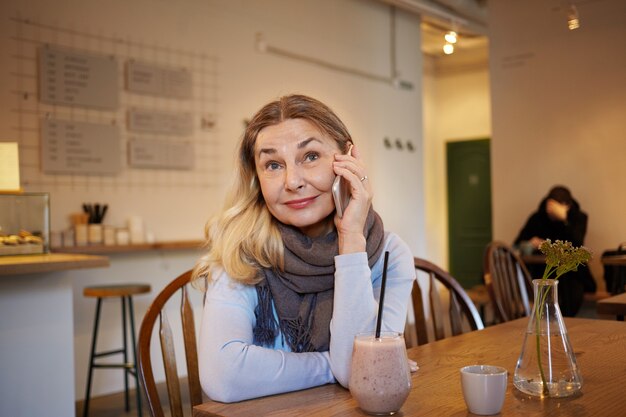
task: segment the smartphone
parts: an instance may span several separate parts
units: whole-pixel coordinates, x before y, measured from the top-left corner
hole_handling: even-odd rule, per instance
[[[350,186],[346,180],[341,176],[336,176],[332,186],[332,193],[338,216],[341,218],[343,217],[343,213],[347,207],[349,203],[350,199]],[[352,145],[351,143],[346,154],[351,155]]]

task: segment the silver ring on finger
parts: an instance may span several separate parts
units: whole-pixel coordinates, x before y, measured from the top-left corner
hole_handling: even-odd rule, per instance
[[[366,175],[361,178],[360,179],[361,183],[362,182],[368,179],[368,176]]]

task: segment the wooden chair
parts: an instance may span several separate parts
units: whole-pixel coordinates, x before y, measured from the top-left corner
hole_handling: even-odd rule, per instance
[[[144,392],[147,398],[148,406],[151,416],[156,417],[164,417],[164,412],[154,378],[150,347],[154,325],[159,319],[159,333],[161,350],[171,413],[172,417],[182,417],[183,413],[181,389],[177,370],[172,329],[164,308],[166,304],[175,294],[180,293],[181,306],[180,313],[186,358],[188,385],[191,408],[203,402],[202,391],[200,387],[195,328],[193,313],[188,293],[188,287],[191,277],[191,271],[187,271],[168,284],[157,296],[147,311],[142,322],[138,339],[138,361],[140,378]]]
[[[432,263],[421,258],[414,258],[415,273],[422,272],[428,274],[428,291],[422,291],[417,278],[413,285],[412,294],[413,306],[418,345],[422,345],[432,341],[443,339],[448,335],[452,336],[463,333],[467,330],[479,330],[484,328],[482,320],[477,309],[461,285],[448,273]],[[449,295],[447,304],[442,299],[441,286],[435,283],[443,284]],[[427,294],[429,306],[425,306],[423,294]]]
[[[500,322],[504,322],[530,315],[530,307],[529,296],[532,297],[532,278],[524,263],[511,247],[502,242],[494,241],[487,246],[484,254],[483,265],[484,280],[497,316]]]

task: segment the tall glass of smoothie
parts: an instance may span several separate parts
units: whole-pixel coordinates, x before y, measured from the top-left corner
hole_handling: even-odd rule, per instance
[[[408,363],[404,338],[402,334],[390,332],[382,332],[379,339],[372,333],[359,334],[355,337],[353,351],[349,384],[349,390],[359,406],[364,412],[374,415],[392,415],[399,411],[409,394],[411,387],[411,378]]]

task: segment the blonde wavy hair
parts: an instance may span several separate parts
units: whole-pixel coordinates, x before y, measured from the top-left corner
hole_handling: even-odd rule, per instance
[[[289,119],[304,119],[312,123],[322,132],[326,133],[336,141],[340,150],[346,152],[352,139],[345,125],[329,107],[317,100],[303,95],[287,95],[267,104],[256,113],[247,125],[238,149],[238,160],[234,185],[226,198],[223,209],[207,222],[205,229],[207,253],[199,259],[194,268],[192,282],[197,288],[205,289],[215,267],[220,267],[233,279],[244,284],[253,285],[262,280],[261,269],[271,267],[282,271],[284,247],[277,225],[277,220],[271,215],[264,201],[256,172],[255,157],[254,151],[257,137],[261,130]]]

